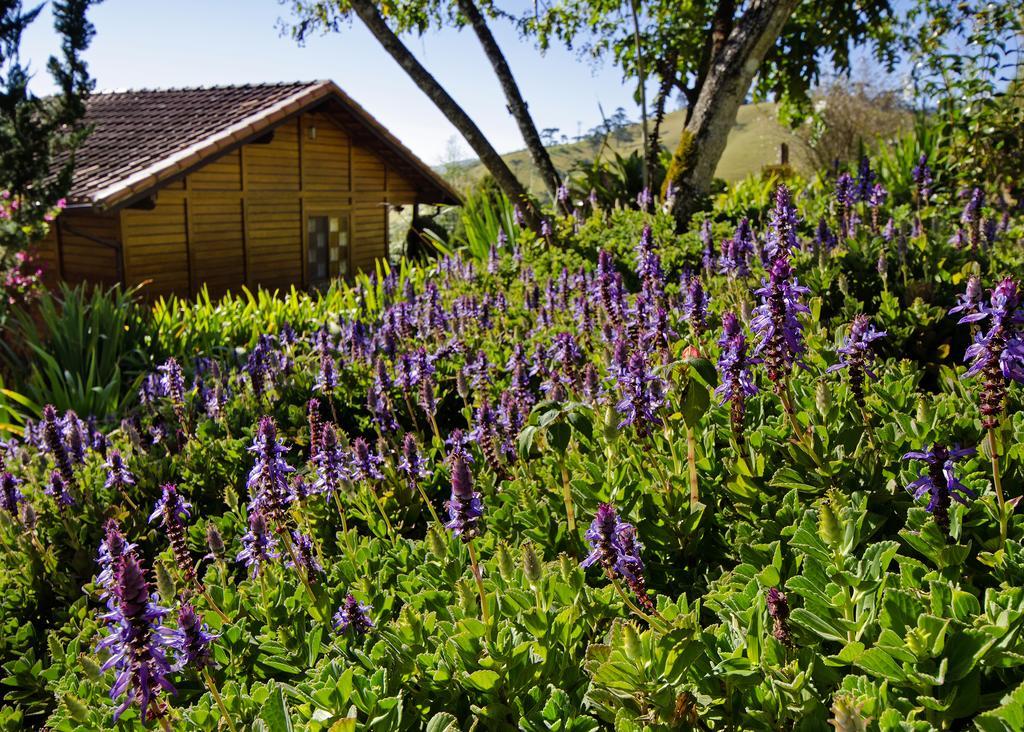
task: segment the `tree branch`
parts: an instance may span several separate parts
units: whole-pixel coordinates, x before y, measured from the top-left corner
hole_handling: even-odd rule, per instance
[[[352,9],[375,38],[462,135],[509,199],[523,207],[529,224],[536,229],[539,220],[535,206],[524,187],[476,124],[440,84],[413,55],[404,44],[388,26],[372,0],[349,0]]]
[[[489,28],[486,21],[473,0],[458,0],[459,9],[476,34],[486,55],[492,66],[505,95],[510,113],[515,118],[527,148],[551,195],[553,201],[557,202],[557,191],[562,182],[540,137],[507,61]]]

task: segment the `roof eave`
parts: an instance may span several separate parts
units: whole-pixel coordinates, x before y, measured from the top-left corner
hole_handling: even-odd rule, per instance
[[[100,210],[117,209],[147,196],[175,178],[186,174],[206,163],[210,158],[238,147],[259,136],[279,123],[332,97],[349,109],[379,140],[412,165],[439,192],[438,200],[419,202],[447,205],[462,205],[461,196],[452,186],[407,148],[370,114],[331,81],[323,80],[245,118],[216,134],[175,153],[128,177],[80,199],[80,205]]]

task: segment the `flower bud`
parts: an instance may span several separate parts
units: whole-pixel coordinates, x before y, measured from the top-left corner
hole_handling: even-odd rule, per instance
[[[503,542],[497,546],[497,557],[499,572],[504,580],[509,581],[512,579],[514,572],[514,567],[511,555],[509,553],[507,544]]]
[[[166,563],[159,561],[155,563],[155,569],[157,590],[161,599],[165,602],[170,602],[171,598],[175,598],[175,583],[173,578],[167,568]]]
[[[22,520],[26,529],[30,531],[34,530],[37,522],[37,514],[32,504],[25,502],[27,503],[22,504]]]
[[[88,680],[97,681],[103,677],[103,671],[101,671],[100,665],[94,661],[92,657],[87,654],[81,654],[79,657],[79,666]]]
[[[447,554],[447,549],[446,544],[440,532],[434,526],[428,531],[427,538],[427,543],[430,550],[434,557],[440,560],[445,558]]]
[[[822,417],[826,417],[831,410],[832,400],[831,388],[827,380],[822,379],[816,384],[815,399],[817,408]]]
[[[621,624],[623,646],[627,657],[632,660],[638,659],[642,657],[642,646],[641,639],[634,625],[630,622],[626,621]]]
[[[543,576],[543,568],[532,543],[528,542],[522,546],[522,557],[524,573],[531,585],[535,587],[539,585]]]
[[[69,693],[62,696],[62,700],[67,710],[70,717],[80,724],[86,724],[89,720],[89,713],[87,705],[77,697]]]
[[[916,408],[916,421],[920,424],[924,424],[931,421],[932,413],[931,406],[925,397],[922,396],[918,398]]]
[[[619,416],[613,405],[608,405],[605,410],[603,424],[603,433],[604,437],[607,442],[612,442],[616,439],[618,432],[618,424],[620,420]]]
[[[475,588],[467,581],[463,579],[458,582],[456,587],[459,599],[459,603],[463,613],[468,616],[474,616],[477,612],[477,597]]]
[[[210,556],[216,559],[222,559],[226,550],[222,536],[214,523],[210,523],[207,528],[206,538],[208,547],[210,551]]]
[[[829,546],[835,548],[842,538],[842,533],[837,516],[830,502],[826,499],[821,501],[818,506],[818,533],[823,542]]]

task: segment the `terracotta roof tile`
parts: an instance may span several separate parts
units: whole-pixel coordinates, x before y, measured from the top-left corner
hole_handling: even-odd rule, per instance
[[[443,181],[330,81],[305,82],[149,90],[136,90],[96,93],[88,99],[86,121],[94,128],[77,154],[70,200],[71,204],[100,205],[115,204],[158,184],[196,162],[219,153],[225,147],[297,111],[302,105],[330,96],[348,107],[355,122],[369,128],[387,149],[387,155],[405,168],[412,168],[439,202],[457,202],[458,197]]]

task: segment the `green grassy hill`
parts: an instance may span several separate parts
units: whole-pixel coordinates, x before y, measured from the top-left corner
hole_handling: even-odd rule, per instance
[[[716,170],[716,176],[732,183],[760,170],[763,166],[778,162],[780,142],[789,142],[791,164],[798,170],[803,170],[808,164],[804,142],[777,121],[775,104],[761,103],[741,106],[736,124],[730,134],[727,147]],[[559,145],[549,148],[554,164],[563,174],[573,169],[577,163],[593,161],[597,156],[610,157],[612,151],[625,154],[641,148],[642,133],[639,123],[626,128],[619,139],[609,139],[606,146],[588,141]],[[530,160],[528,152],[524,149],[503,156],[515,173],[526,183],[532,192],[541,193],[543,185]],[[684,125],[685,111],[681,110],[667,114],[662,126],[662,145],[673,150],[678,143]],[[485,174],[485,170],[477,161],[468,162],[464,175],[466,182],[473,183]]]

